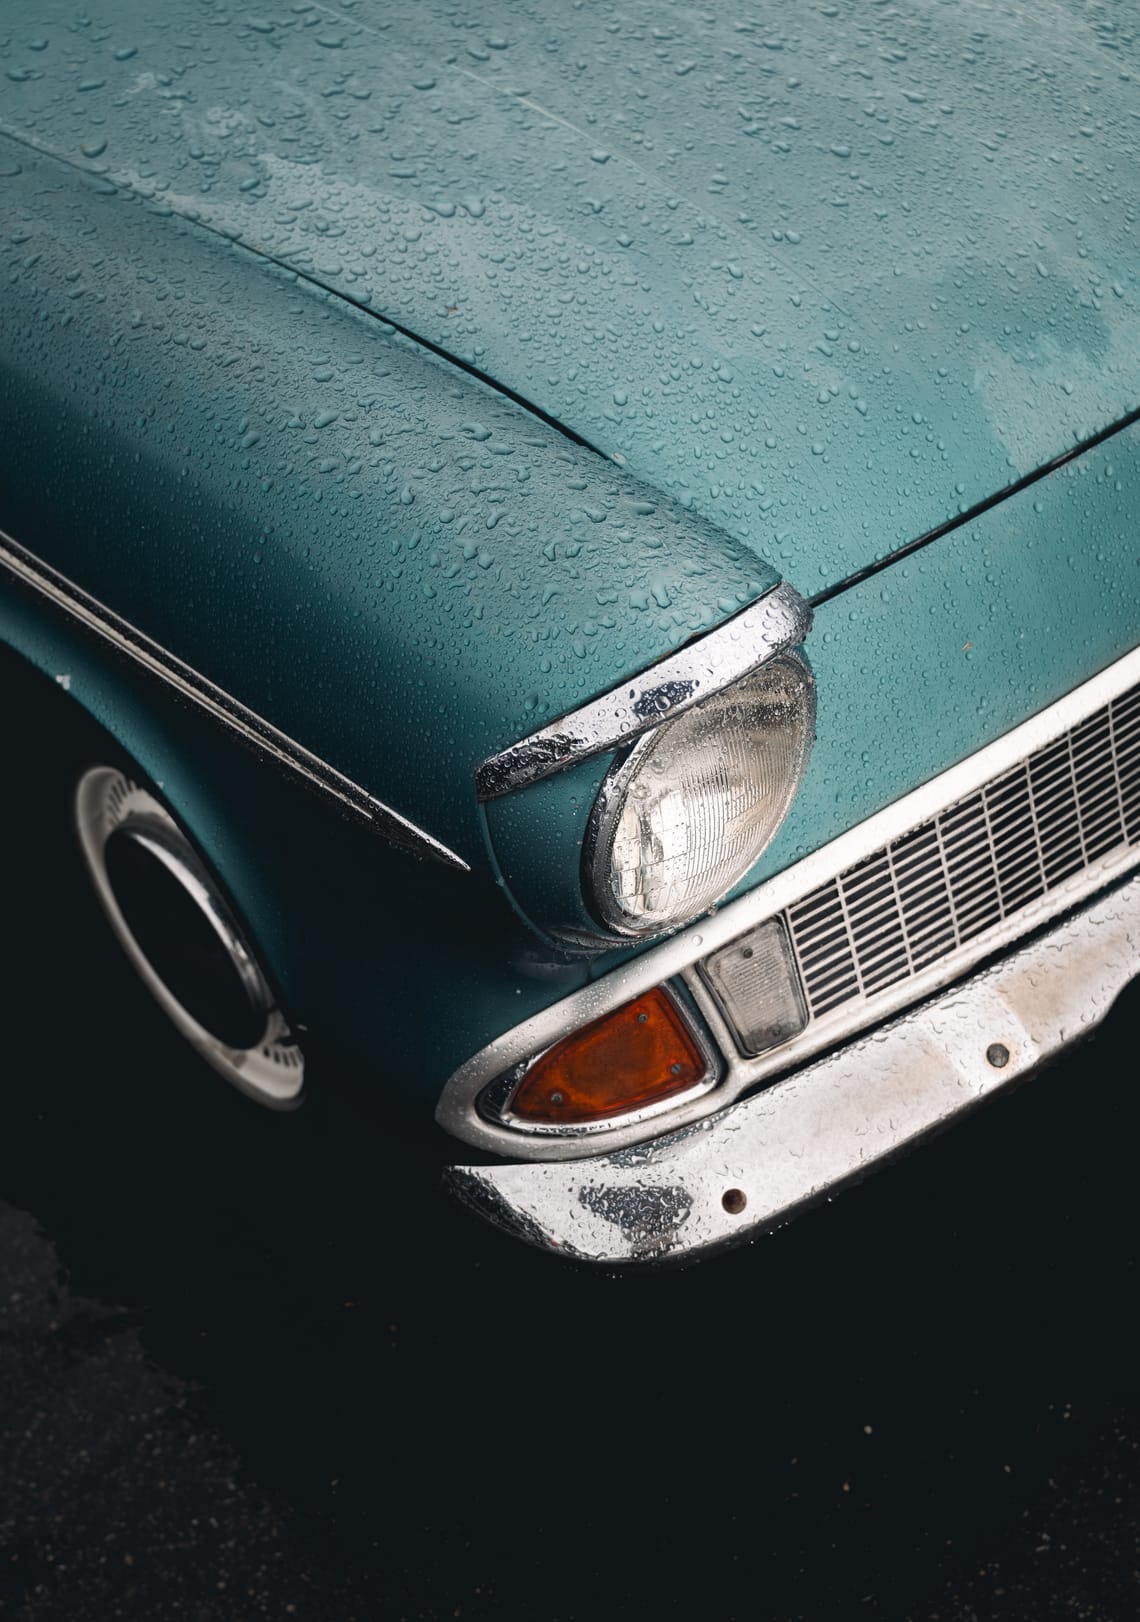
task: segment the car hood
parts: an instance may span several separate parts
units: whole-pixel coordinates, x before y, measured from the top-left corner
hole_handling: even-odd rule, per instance
[[[1140,320],[1133,234],[1139,132],[1136,33],[1126,18],[1068,0],[1023,4],[877,5],[769,0],[741,16],[700,14],[683,0],[558,7],[504,0],[482,21],[439,3],[398,10],[382,2],[215,10],[194,0],[109,0],[81,15],[68,0],[8,0],[0,42],[0,127],[226,234],[386,317],[493,379],[775,562],[808,593],[827,588],[1100,431],[1140,404]]]

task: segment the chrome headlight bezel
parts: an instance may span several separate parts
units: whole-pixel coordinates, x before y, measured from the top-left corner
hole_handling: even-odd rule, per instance
[[[581,867],[582,896],[590,913],[611,936],[632,942],[657,938],[683,927],[712,908],[737,885],[768,847],[784,820],[802,783],[814,738],[815,722],[815,685],[809,665],[798,651],[790,650],[762,663],[740,680],[711,694],[684,714],[673,717],[642,736],[615,758],[596,795],[584,838]],[[617,903],[608,877],[619,821],[632,786],[655,753],[668,744],[670,734],[689,717],[710,707],[730,703],[745,683],[771,681],[774,675],[794,672],[802,711],[792,766],[770,810],[763,837],[749,855],[713,893],[703,895],[699,904],[663,921],[656,918],[639,927]]]

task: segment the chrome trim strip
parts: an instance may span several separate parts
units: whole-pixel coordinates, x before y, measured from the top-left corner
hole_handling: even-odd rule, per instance
[[[375,797],[193,669],[0,530],[0,564],[8,573],[222,724],[262,754],[274,760],[398,846],[419,855],[431,857],[461,871],[469,871],[469,865],[447,846]]]
[[[657,662],[647,670],[481,763],[475,772],[478,798],[484,802],[536,782],[581,761],[629,743],[664,720],[736,681],[770,659],[802,642],[811,625],[811,609],[791,586],[783,582],[731,618]]]
[[[580,1143],[546,1140],[539,1146],[481,1120],[473,1102],[483,1086],[530,1054],[669,978],[681,976],[726,1058],[728,1072],[718,1089],[673,1114],[678,1127],[707,1115],[765,1078],[844,1038],[862,1023],[877,1021],[949,983],[972,965],[1106,886],[1140,860],[1140,847],[1115,851],[1013,915],[1007,923],[978,937],[959,953],[884,991],[869,1013],[862,1004],[824,1016],[784,1046],[754,1060],[743,1059],[697,969],[699,960],[800,899],[868,854],[879,849],[1045,745],[1140,680],[1140,647],[1041,712],[770,880],[500,1036],[456,1071],[445,1087],[435,1114],[440,1124],[462,1140],[499,1155],[520,1158],[569,1159],[581,1154]],[[615,1130],[611,1141],[616,1149],[651,1136],[645,1128]]]
[[[1122,989],[1140,973],[1140,877],[1135,877],[966,983],[720,1113],[635,1149],[562,1164],[509,1164],[453,1168],[447,1176],[453,1192],[492,1221],[532,1243],[574,1258],[609,1264],[690,1258],[738,1243],[778,1224],[953,1120],[985,1098],[1025,1076],[1101,1023]]]

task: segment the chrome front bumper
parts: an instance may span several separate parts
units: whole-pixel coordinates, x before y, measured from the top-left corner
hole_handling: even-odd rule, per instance
[[[896,1019],[722,1111],[653,1140],[591,1158],[452,1168],[447,1177],[456,1195],[497,1224],[536,1245],[583,1260],[615,1264],[689,1258],[739,1242],[782,1223],[800,1208],[833,1192],[1048,1060],[1099,1026],[1122,989],[1140,972],[1140,875],[1104,893],[988,967]]]

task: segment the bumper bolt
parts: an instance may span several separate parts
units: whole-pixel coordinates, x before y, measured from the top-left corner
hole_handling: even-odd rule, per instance
[[[1009,1062],[1010,1056],[1009,1050],[1003,1043],[993,1043],[986,1049],[986,1058],[990,1065],[996,1068],[1002,1068]]]

